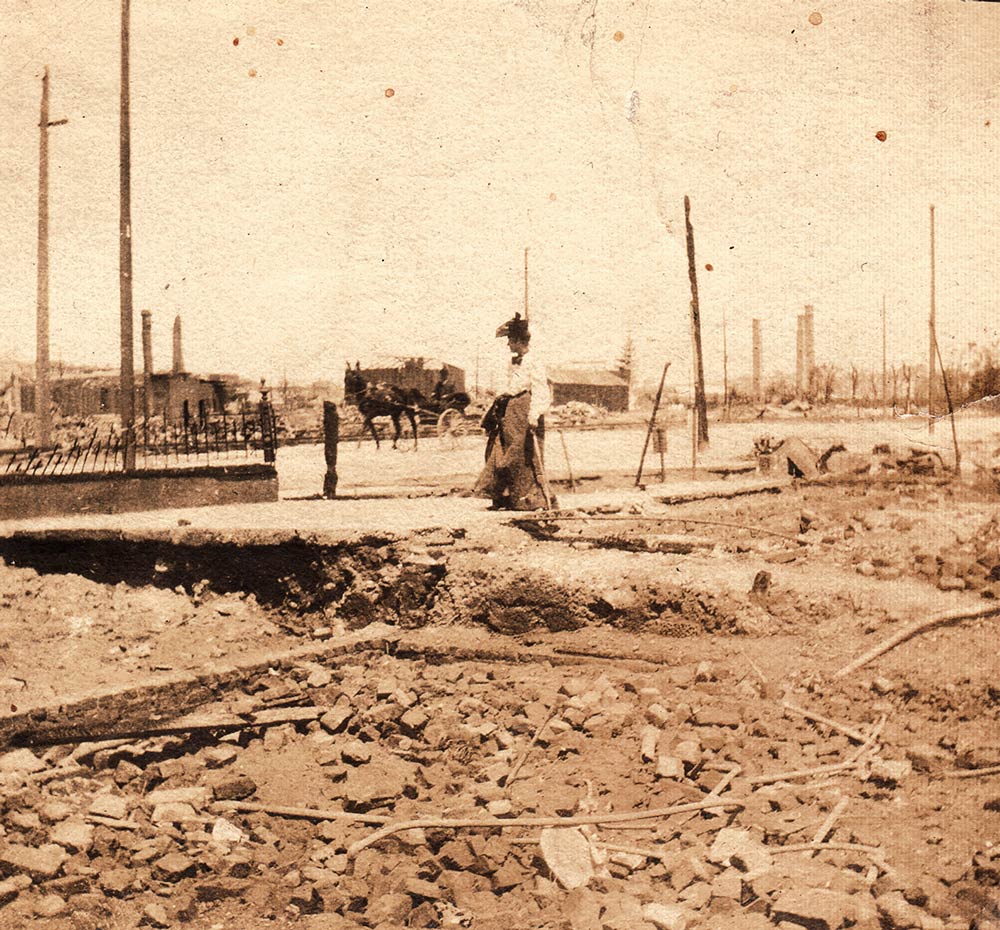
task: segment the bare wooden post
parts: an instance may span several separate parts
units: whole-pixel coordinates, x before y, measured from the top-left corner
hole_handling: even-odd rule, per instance
[[[120,410],[122,427],[125,439],[123,466],[127,472],[135,469],[135,446],[133,433],[135,413],[132,276],[132,253],[130,159],[129,19],[130,0],[122,0],[121,25],[120,143],[120,227],[119,231],[120,337],[121,360],[120,371]]]
[[[47,141],[49,98],[49,71],[46,65],[42,79],[42,93],[39,125],[40,129],[39,152],[37,298],[35,395],[36,443],[37,447],[47,447],[51,442],[51,422],[49,368],[49,293],[48,270],[48,150]]]
[[[883,291],[882,300],[882,312],[881,316],[882,332],[882,361],[881,384],[881,400],[884,413],[887,406],[887,362],[886,339],[886,296]]]
[[[760,403],[762,399],[762,352],[760,320],[755,318],[752,322],[752,391],[755,402]]]
[[[693,348],[694,384],[694,402],[696,414],[697,444],[707,444],[709,440],[701,337],[700,312],[698,293],[693,229],[690,216],[690,199],[686,194],[684,198],[688,267],[691,291],[691,324]]]
[[[48,189],[48,131],[51,127],[65,124],[68,120],[49,121],[49,71],[47,66],[43,70],[39,125],[39,176],[38,199],[37,277],[36,358],[35,385],[36,446],[46,447],[52,443],[50,372],[49,317]]]
[[[324,450],[326,465],[326,471],[324,479],[323,497],[327,499],[335,499],[338,481],[337,466],[337,461],[339,437],[339,413],[335,404],[324,400],[323,409],[324,443]]]
[[[725,307],[723,307],[722,326],[723,360],[723,379],[724,393],[723,404],[724,416],[728,422],[730,405],[729,396],[728,367],[727,336],[727,319]]]
[[[796,358],[795,391],[797,399],[802,399],[804,392],[804,369],[805,365],[804,336],[804,318],[800,313],[796,318]]]
[[[151,310],[142,310],[141,315],[141,340],[143,356],[143,413],[144,421],[148,423],[152,410],[152,381],[153,367]]]
[[[805,397],[810,403],[814,401],[813,390],[813,384],[815,365],[814,326],[814,307],[806,304],[803,320],[803,368],[804,390]]]
[[[927,397],[928,421],[928,434],[934,434],[934,380],[936,335],[935,328],[936,306],[935,283],[935,241],[934,218],[934,206],[930,205],[930,302],[929,325],[929,355]]]

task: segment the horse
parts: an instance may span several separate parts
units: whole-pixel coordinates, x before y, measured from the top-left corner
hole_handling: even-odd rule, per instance
[[[378,449],[380,444],[378,431],[373,421],[377,418],[388,417],[393,421],[395,431],[392,446],[395,450],[401,434],[400,416],[405,415],[410,422],[414,438],[414,449],[417,445],[417,422],[416,415],[421,405],[422,397],[418,391],[379,382],[368,383],[362,374],[358,364],[353,370],[348,363],[345,373],[344,385],[345,403],[355,406],[364,418],[364,426],[372,435]]]

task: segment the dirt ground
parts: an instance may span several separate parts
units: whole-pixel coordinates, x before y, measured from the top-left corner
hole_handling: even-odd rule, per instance
[[[318,536],[140,539],[114,531],[5,537],[0,578],[5,754],[1,755],[0,927],[106,928],[300,926],[304,928],[493,927],[632,930],[636,928],[985,928],[1000,925],[1000,813],[996,616],[933,626],[839,678],[837,671],[910,624],[945,614],[987,612],[1000,592],[1000,537],[995,496],[942,478],[893,474],[797,483],[778,492],[667,505],[653,491],[593,499],[563,495],[563,510],[542,520],[516,521],[447,500],[447,521],[325,540]],[[85,705],[87,727],[73,729]]]

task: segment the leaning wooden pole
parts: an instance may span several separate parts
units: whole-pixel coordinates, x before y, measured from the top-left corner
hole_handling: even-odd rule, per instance
[[[660,405],[665,382],[666,375],[671,363],[667,361],[664,366],[649,422],[635,482],[636,487],[640,485],[646,456],[650,439],[654,429]]]
[[[691,291],[691,325],[693,349],[694,393],[697,445],[705,445],[709,442],[702,348],[699,299],[698,294],[693,229],[690,216],[690,198],[685,194],[684,202],[688,267]]]
[[[120,336],[121,361],[120,370],[120,406],[122,430],[125,439],[124,468],[129,471],[135,468],[135,447],[134,424],[135,415],[132,277],[132,248],[130,158],[129,22],[130,0],[122,0],[121,25],[120,143],[120,228],[119,232]]]

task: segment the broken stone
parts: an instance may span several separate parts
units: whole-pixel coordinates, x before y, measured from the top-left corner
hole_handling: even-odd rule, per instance
[[[204,753],[205,764],[210,769],[215,769],[223,767],[232,763],[238,758],[239,753],[235,747],[223,745],[219,745],[207,748]]]
[[[120,868],[107,871],[100,876],[99,883],[100,888],[108,894],[117,897],[122,897],[133,887],[135,880],[135,874],[129,870]]]
[[[51,841],[66,848],[72,852],[88,852],[93,842],[93,827],[81,821],[64,821],[53,828],[50,834]]]
[[[166,909],[160,904],[156,902],[152,902],[145,906],[143,912],[143,921],[150,926],[157,928],[165,928],[169,926],[169,920]]]
[[[652,761],[657,758],[657,746],[661,732],[657,727],[651,726],[644,726],[641,732],[641,758],[645,761]]]
[[[365,917],[373,927],[383,923],[395,926],[403,926],[413,907],[413,902],[409,895],[401,893],[382,894],[365,909]]]
[[[32,879],[27,875],[19,874],[0,882],[0,905],[8,903],[12,900],[17,897],[20,892],[28,888],[32,885]]]
[[[657,903],[649,903],[642,908],[642,918],[660,930],[686,930],[691,913],[679,905],[668,905]]]
[[[742,723],[741,715],[736,711],[715,707],[700,708],[694,712],[694,721],[697,725],[736,728]]]
[[[0,869],[6,872],[25,873],[36,880],[51,879],[57,875],[68,857],[66,851],[60,846],[54,843],[38,847],[30,847],[12,844],[0,851]]]
[[[257,790],[257,786],[253,779],[246,775],[231,775],[220,780],[213,785],[213,794],[215,799],[220,801],[233,800],[243,800],[253,795]]]
[[[654,725],[661,728],[667,725],[670,719],[670,714],[663,706],[657,703],[652,703],[646,710],[646,718]]]
[[[89,809],[90,814],[113,820],[124,820],[128,813],[128,805],[125,798],[117,795],[106,794],[96,796]]]
[[[657,777],[679,780],[683,778],[685,773],[684,764],[681,759],[671,756],[659,756],[655,773]]]
[[[892,693],[896,688],[895,683],[883,676],[877,676],[872,682],[872,688],[878,695],[886,695]]]
[[[875,902],[878,913],[884,918],[889,921],[891,926],[902,928],[909,928],[922,927],[927,916],[919,908],[915,907],[906,901],[904,895],[898,891],[893,891],[878,897]]]
[[[416,708],[408,710],[400,719],[400,722],[404,728],[414,733],[422,729],[428,722],[430,718],[422,711]]]
[[[152,813],[151,819],[153,823],[187,823],[197,819],[198,815],[195,810],[190,804],[177,802],[157,804]]]
[[[170,882],[176,882],[183,878],[193,875],[195,871],[195,864],[189,857],[177,852],[165,855],[153,863],[153,875],[159,879]]]
[[[341,757],[343,761],[351,765],[357,766],[366,764],[370,762],[372,758],[372,749],[370,745],[355,739],[346,742],[341,748]]]
[[[34,915],[39,918],[46,919],[55,918],[67,913],[68,909],[66,901],[58,895],[52,894],[46,894],[36,901],[33,908]]]
[[[399,758],[389,756],[371,762],[363,767],[351,769],[343,783],[343,795],[346,801],[356,806],[369,806],[376,801],[399,797],[409,787],[415,784],[417,767]]]
[[[336,734],[344,730],[353,716],[354,711],[350,705],[345,702],[336,705],[319,719],[320,725],[326,730],[331,733]]]
[[[782,892],[773,905],[770,919],[777,923],[783,921],[813,930],[836,930],[846,924],[856,923],[858,911],[857,904],[854,896],[842,892],[819,888],[797,889]]]
[[[714,668],[711,662],[706,660],[699,663],[695,672],[695,682],[708,682],[715,679]]]
[[[696,765],[702,760],[702,749],[700,743],[695,740],[683,740],[674,747],[674,754],[683,762],[690,765]]]
[[[22,748],[3,754],[0,758],[0,774],[9,775],[21,774],[20,775],[37,773],[43,770],[48,766],[29,749]]]
[[[403,890],[406,894],[419,899],[437,900],[442,897],[440,889],[432,882],[415,877],[412,877],[406,880]]]
[[[226,819],[220,817],[214,822],[211,833],[211,837],[215,842],[230,844],[244,842],[247,838],[245,833]]]
[[[49,801],[38,808],[38,813],[42,821],[52,824],[58,823],[71,817],[74,813],[74,808],[66,803],[55,801]]]
[[[737,828],[724,828],[717,834],[708,854],[708,861],[718,864],[732,866],[745,873],[744,878],[748,882],[768,871],[773,863],[772,856],[763,845],[752,837],[749,831]]]
[[[899,782],[912,773],[913,766],[909,760],[884,760],[880,758],[874,758],[871,763],[871,777],[880,781]]]
[[[332,680],[332,674],[328,669],[322,668],[316,668],[311,672],[306,681],[307,685],[312,688],[320,688],[329,685]]]
[[[558,828],[546,828],[542,830],[539,843],[544,861],[560,884],[568,890],[585,886],[594,877],[594,870],[591,843],[578,828]]]

